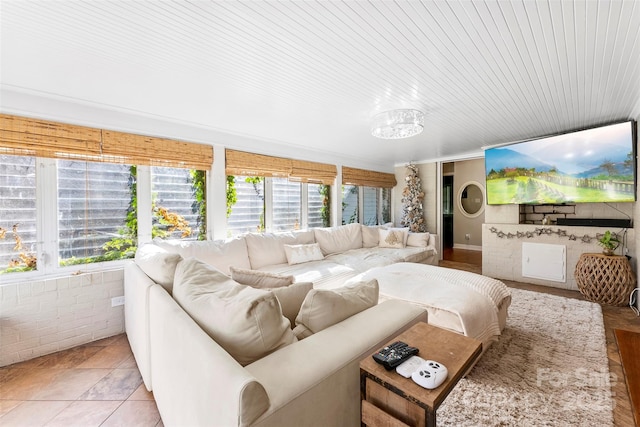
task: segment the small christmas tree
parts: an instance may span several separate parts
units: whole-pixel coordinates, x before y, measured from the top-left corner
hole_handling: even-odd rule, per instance
[[[416,165],[412,164],[407,164],[408,174],[406,178],[406,186],[403,191],[402,195],[403,213],[401,221],[401,225],[408,227],[411,232],[427,232],[426,225],[423,213],[422,201],[425,195],[421,187],[421,181],[418,175],[418,169]]]

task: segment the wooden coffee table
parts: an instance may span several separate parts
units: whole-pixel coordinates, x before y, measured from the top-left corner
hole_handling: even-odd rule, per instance
[[[436,426],[436,411],[446,397],[462,377],[473,365],[481,354],[482,345],[480,341],[446,330],[420,322],[393,339],[388,344],[398,340],[420,349],[419,356],[426,360],[434,360],[443,364],[448,369],[448,376],[444,383],[434,390],[426,389],[418,385],[410,378],[405,378],[392,370],[388,371],[381,365],[375,362],[370,355],[360,362],[361,388],[362,405],[361,410],[363,424],[371,426]]]

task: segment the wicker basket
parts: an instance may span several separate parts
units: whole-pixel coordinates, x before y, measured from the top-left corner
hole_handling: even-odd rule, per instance
[[[629,297],[636,285],[636,277],[627,258],[623,256],[608,256],[603,254],[591,253],[586,253],[581,255],[575,269],[575,278],[579,289],[586,299],[593,302],[619,306],[623,306],[629,304]]]

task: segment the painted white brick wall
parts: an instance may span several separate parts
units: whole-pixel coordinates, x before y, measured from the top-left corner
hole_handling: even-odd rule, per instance
[[[124,332],[124,306],[111,307],[111,298],[124,295],[123,269],[86,273],[57,278],[10,284],[0,286],[0,367],[76,346]]]
[[[601,253],[602,249],[597,243],[595,239],[588,243],[582,242],[581,237],[585,235],[593,237],[599,233],[603,233],[607,228],[593,227],[579,227],[549,226],[518,224],[483,224],[483,259],[482,274],[495,278],[542,285],[559,288],[574,290],[578,290],[574,273],[577,262],[582,253]],[[566,283],[522,277],[522,242],[540,243],[566,245],[567,249],[567,267],[566,276]],[[578,239],[574,240],[556,234],[535,236],[531,238],[501,237],[489,230],[493,227],[504,233],[532,232],[540,228],[549,228],[556,232],[558,229],[566,231],[567,235],[574,235]],[[628,254],[632,257],[632,267],[636,272],[635,236],[634,229],[627,229]]]

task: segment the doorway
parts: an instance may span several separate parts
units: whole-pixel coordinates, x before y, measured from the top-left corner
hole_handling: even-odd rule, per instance
[[[484,220],[484,200],[483,187],[479,182],[484,180],[484,162],[481,158],[442,163],[441,190],[441,224],[442,246],[442,260],[460,262],[481,266],[482,252],[482,224]]]
[[[443,240],[443,250],[446,251],[452,249],[454,244],[453,213],[453,175],[443,176],[442,200],[443,204],[442,208]]]

